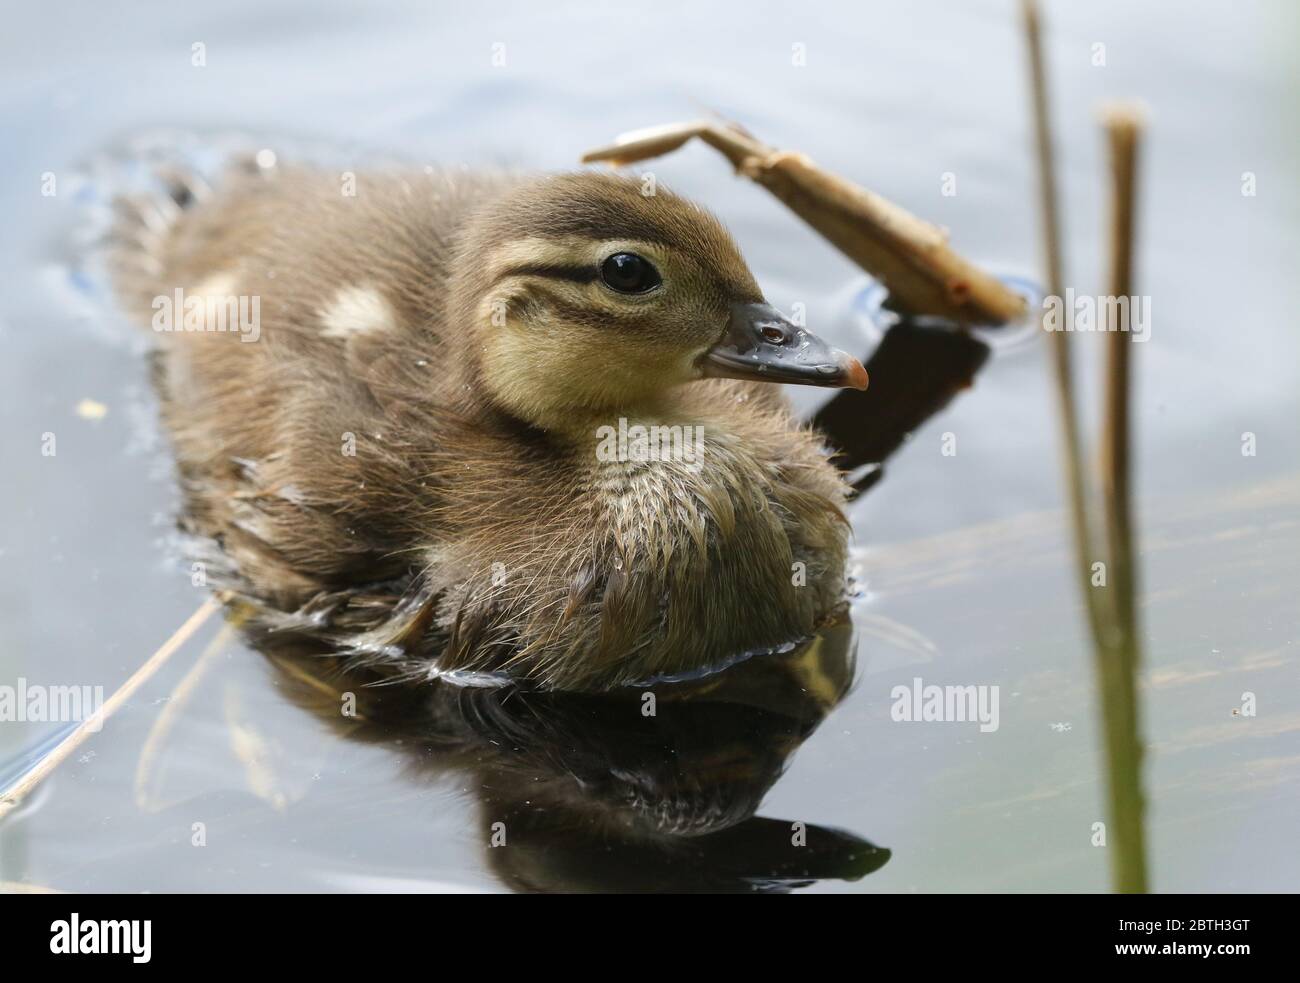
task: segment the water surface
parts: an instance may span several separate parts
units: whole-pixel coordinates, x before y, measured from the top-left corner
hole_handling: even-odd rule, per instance
[[[388,152],[419,161],[563,168],[619,131],[717,111],[950,227],[957,248],[1000,273],[1033,274],[1037,247],[1021,47],[1014,3],[581,6],[257,4],[240,1],[207,8],[150,2],[115,11],[89,2],[12,11],[1,47],[5,235],[0,240],[0,444],[7,518],[0,525],[0,681],[119,685],[203,600],[169,539],[176,502],[138,335],[104,300],[79,264],[111,178],[95,163],[157,141],[200,156],[235,133],[284,151],[322,144],[357,166]],[[1288,847],[1300,818],[1300,708],[1296,659],[1300,484],[1295,267],[1297,121],[1292,4],[1128,3],[1048,4],[1071,284],[1097,293],[1104,273],[1104,162],[1093,110],[1102,99],[1138,96],[1152,122],[1143,164],[1138,284],[1152,298],[1152,339],[1134,352],[1146,663],[1142,676],[1154,886],[1166,891],[1284,891],[1300,885],[1300,854]],[[863,597],[853,606],[855,677],[811,710],[747,704],[708,766],[772,780],[757,815],[818,831],[825,851],[805,871],[767,870],[784,889],[881,891],[1104,890],[1106,853],[1089,842],[1104,803],[1093,679],[1062,512],[1052,393],[1040,345],[997,350],[968,390],[915,433],[852,512]],[[400,725],[347,735],[302,697],[313,686],[212,622],[0,830],[0,880],[78,891],[598,888],[601,864],[633,881],[650,863],[633,851],[626,871],[591,840],[560,844],[549,821],[571,805],[560,796],[531,804],[482,747],[450,768]],[[865,356],[873,343],[852,313],[861,274],[764,192],[736,178],[713,152],[694,146],[653,164],[660,181],[711,205],[733,230],[773,304],[804,303],[812,329]],[[1000,686],[1000,728],[892,722],[890,690],[919,676],[927,682]],[[541,852],[505,862],[485,845],[495,809],[533,818]],[[755,859],[727,884],[759,876],[779,830],[759,822],[701,857]],[[12,767],[58,727],[0,724],[0,761]],[[1077,338],[1088,419],[1096,419],[1096,338]],[[1245,692],[1257,694],[1258,716],[1233,715]],[[108,407],[98,421],[77,413],[86,398]],[[57,433],[57,457],[39,455],[44,432]],[[825,395],[791,393],[811,413]],[[191,65],[193,43],[206,45],[206,67]],[[1241,455],[1243,433],[1256,435],[1256,456]],[[791,65],[792,44],[805,44],[806,66]],[[1255,174],[1257,195],[1242,195],[1243,172]],[[44,174],[56,175],[57,195],[40,194]],[[206,847],[192,846],[194,823],[205,824]],[[944,174],[956,175],[957,195],[942,195]]]

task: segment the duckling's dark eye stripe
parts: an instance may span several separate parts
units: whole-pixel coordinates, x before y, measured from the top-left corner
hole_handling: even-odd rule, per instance
[[[506,269],[499,274],[494,282],[513,277],[530,276],[557,279],[580,283],[590,283],[596,280],[599,275],[599,270],[589,266],[553,264],[532,264]]]
[[[538,288],[535,292],[533,300],[541,300],[547,308],[564,321],[573,324],[583,324],[600,328],[611,327],[637,329],[642,328],[642,318],[635,316],[622,316],[610,310],[594,310],[588,307],[573,305],[550,291]]]

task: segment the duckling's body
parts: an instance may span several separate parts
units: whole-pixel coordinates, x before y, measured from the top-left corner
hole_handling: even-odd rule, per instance
[[[734,379],[697,379],[704,352],[727,332],[727,305],[753,308],[763,300],[725,232],[706,214],[664,192],[648,201],[633,182],[592,173],[543,179],[413,173],[359,178],[350,197],[334,174],[280,168],[239,177],[121,257],[119,283],[126,301],[146,319],[156,316],[158,296],[259,297],[258,336],[215,330],[160,334],[159,389],[187,498],[186,527],[220,549],[208,557],[210,580],[252,601],[266,626],[292,625],[332,637],[359,657],[412,675],[436,669],[509,669],[556,688],[592,688],[686,671],[809,635],[842,601],[847,527],[840,510],[844,488],[814,434],[794,423],[779,387]],[[597,283],[572,256],[603,256],[611,247],[651,257],[661,282],[626,294]],[[672,425],[704,443],[671,460],[610,460],[614,432]]]

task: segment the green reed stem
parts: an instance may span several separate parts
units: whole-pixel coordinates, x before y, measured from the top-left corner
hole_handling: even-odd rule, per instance
[[[1130,339],[1127,333],[1112,332],[1107,397],[1104,505],[1113,576],[1104,590],[1092,587],[1091,568],[1100,555],[1089,518],[1088,490],[1083,475],[1083,450],[1074,390],[1068,327],[1072,312],[1064,311],[1067,322],[1051,333],[1050,347],[1064,454],[1064,472],[1076,558],[1076,570],[1093,645],[1105,737],[1112,853],[1112,887],[1118,892],[1145,892],[1147,887],[1136,686],[1138,651],[1134,607],[1135,576],[1129,506],[1128,409]],[[1047,292],[1056,298],[1064,295],[1062,243],[1048,94],[1037,0],[1022,0],[1022,13],[1029,57]],[[1120,270],[1126,279],[1131,268],[1132,173],[1130,169],[1127,204],[1116,204],[1116,215],[1128,215],[1122,231],[1116,218],[1113,273]]]
[[[1103,691],[1112,822],[1116,826],[1113,878],[1120,892],[1146,892],[1147,886],[1141,771],[1143,751],[1139,733],[1139,709],[1136,680],[1141,654],[1136,605],[1137,589],[1136,551],[1131,513],[1130,458],[1130,403],[1132,338],[1127,325],[1108,324],[1105,405],[1101,466],[1111,574],[1112,623],[1111,644],[1100,650],[1099,672]],[[1104,122],[1112,168],[1109,295],[1115,298],[1132,297],[1134,222],[1137,152],[1141,129],[1140,115],[1131,107],[1115,107],[1106,114]],[[1116,305],[1110,306],[1111,316],[1117,316]]]

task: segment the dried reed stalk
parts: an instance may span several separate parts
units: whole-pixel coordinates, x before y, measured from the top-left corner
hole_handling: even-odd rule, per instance
[[[1147,891],[1143,798],[1141,780],[1143,750],[1140,737],[1137,671],[1141,656],[1136,607],[1137,585],[1136,553],[1131,515],[1130,454],[1130,359],[1133,343],[1128,324],[1108,324],[1105,418],[1101,448],[1101,468],[1110,564],[1111,643],[1100,650],[1099,668],[1110,778],[1110,810],[1115,831],[1112,869],[1116,890],[1128,893]],[[1112,181],[1110,237],[1110,297],[1133,298],[1133,254],[1137,156],[1142,124],[1140,113],[1132,106],[1115,106],[1105,114],[1103,123],[1109,148]],[[1113,317],[1118,305],[1110,305]]]
[[[1142,750],[1137,728],[1135,584],[1129,504],[1128,412],[1130,335],[1126,332],[1110,332],[1103,467],[1105,522],[1109,552],[1109,585],[1103,590],[1092,587],[1091,565],[1100,554],[1093,535],[1082,465],[1083,453],[1074,390],[1067,323],[1052,332],[1052,360],[1064,449],[1064,468],[1077,560],[1077,570],[1093,644],[1104,729],[1110,826],[1114,848],[1111,853],[1112,883],[1116,892],[1139,893],[1147,890],[1141,771]],[[1041,37],[1041,21],[1036,0],[1021,0],[1029,57],[1048,295],[1064,295],[1062,248],[1048,95]],[[1112,293],[1128,297],[1131,272],[1136,127],[1129,127],[1126,136],[1111,137],[1115,179],[1112,233]]]
[[[946,231],[918,218],[888,200],[818,166],[802,154],[777,150],[764,144],[733,123],[702,121],[667,125],[625,134],[610,146],[584,154],[583,162],[606,162],[619,166],[671,152],[696,137],[725,155],[739,173],[765,187],[845,254],[888,288],[890,307],[904,314],[941,316],[963,324],[1000,325],[1025,315],[1025,299],[997,279],[981,270],[948,247]]]

